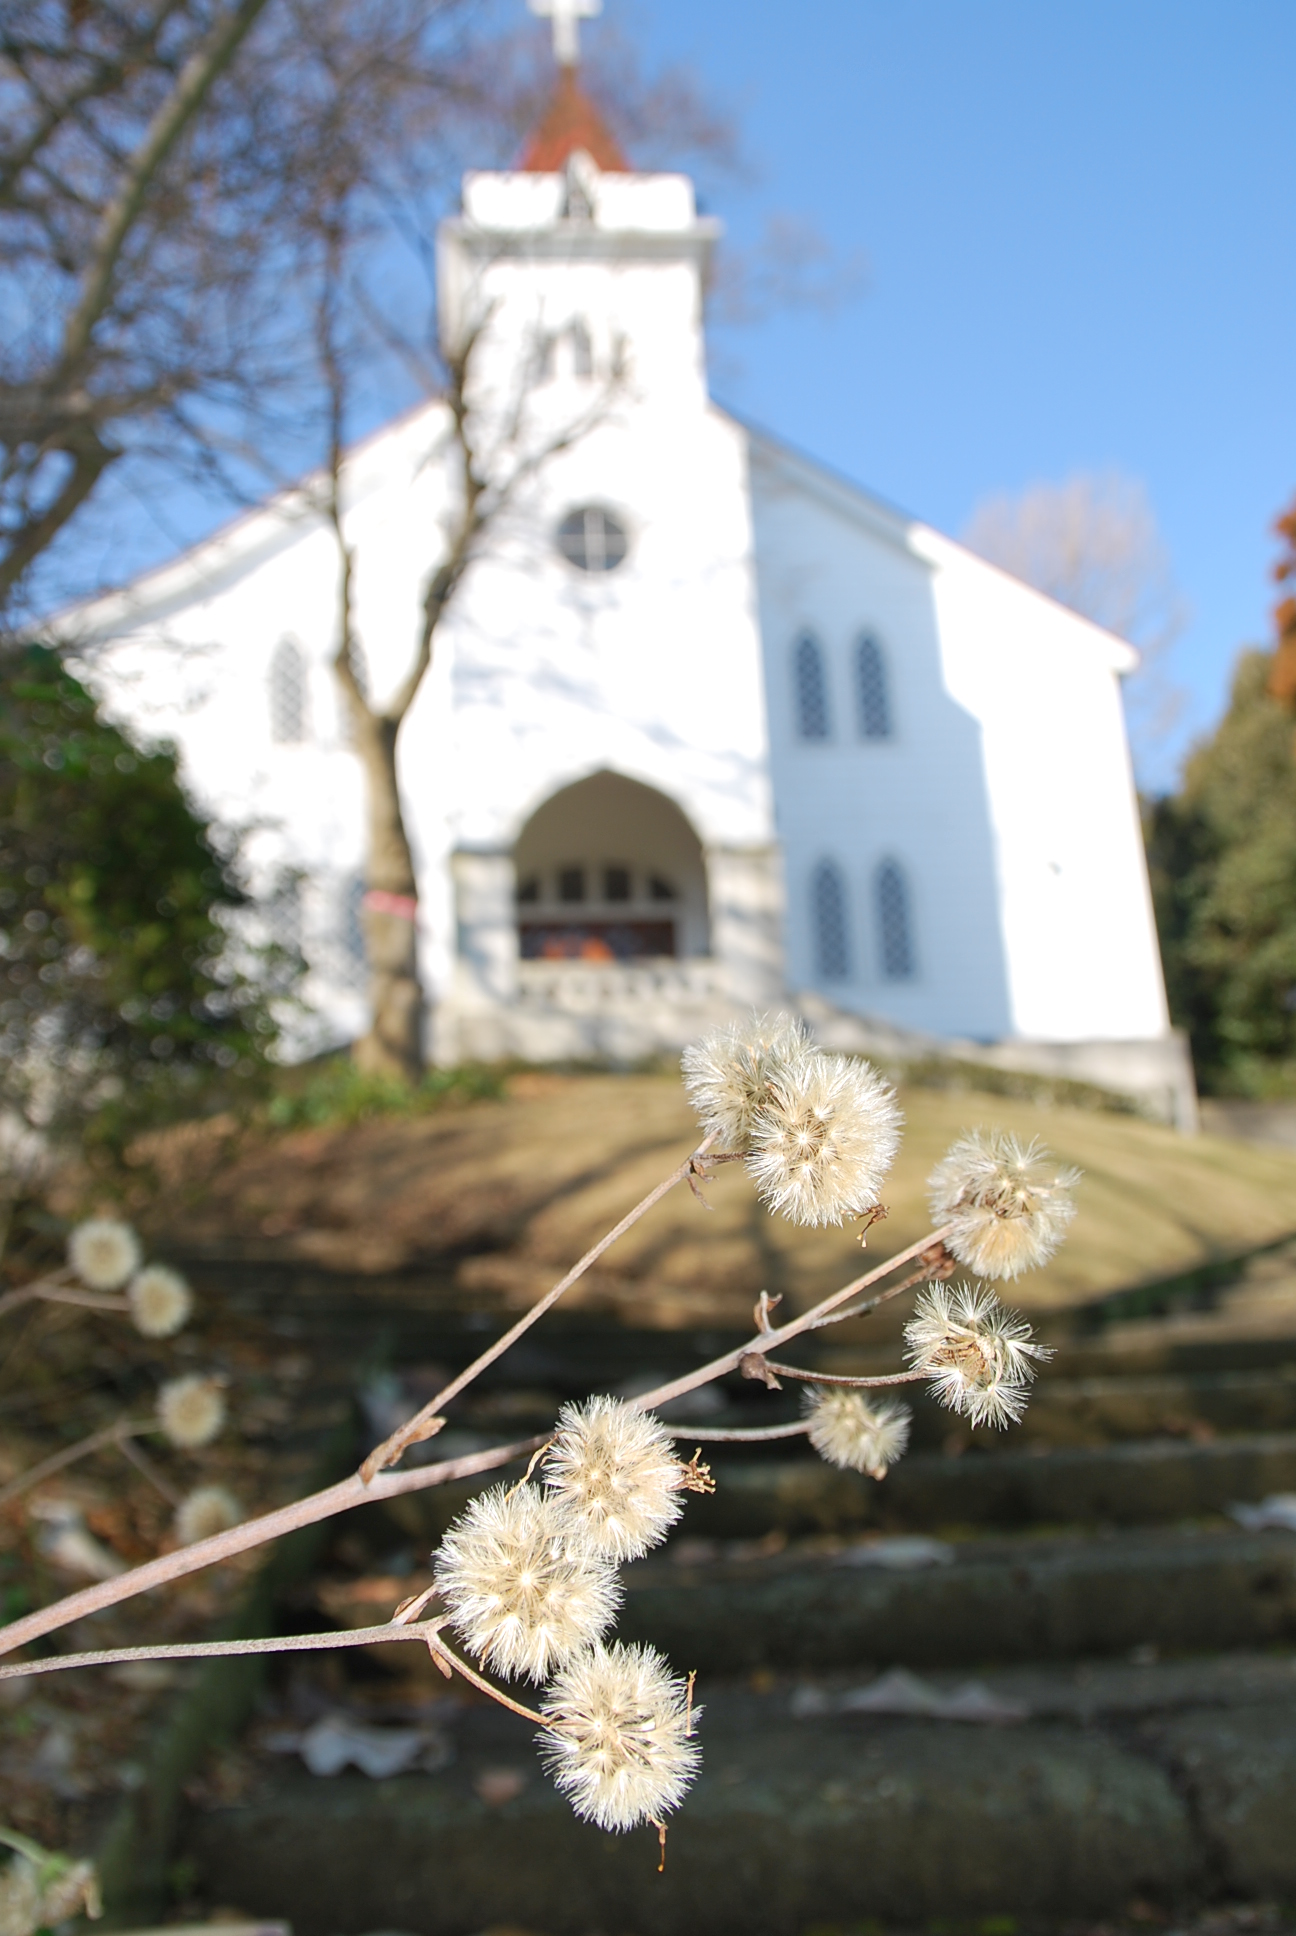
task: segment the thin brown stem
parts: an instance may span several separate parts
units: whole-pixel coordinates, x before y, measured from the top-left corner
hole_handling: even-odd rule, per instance
[[[72,1271],[66,1267],[0,1296],[0,1316],[45,1296],[53,1289],[60,1288],[69,1283],[73,1276]]]
[[[726,1353],[694,1371],[640,1395],[631,1401],[640,1410],[654,1409],[675,1398],[737,1370],[741,1359],[751,1353],[767,1353],[816,1326],[825,1315],[938,1244],[942,1244],[952,1228],[948,1225],[927,1235],[822,1300],[799,1317],[776,1329],[759,1333],[749,1342]]]
[[[817,1320],[811,1329],[818,1329],[835,1323],[870,1314],[885,1303],[911,1289],[918,1284],[948,1275],[948,1267],[943,1264],[935,1267],[924,1267],[908,1274],[896,1284],[889,1287],[877,1296],[859,1304],[836,1310]]]
[[[156,1419],[132,1421],[121,1419],[54,1454],[19,1475],[0,1488],[0,1507],[23,1494],[50,1476],[98,1450],[111,1445],[121,1445],[129,1437],[156,1429]]]
[[[756,1428],[719,1428],[708,1431],[695,1429],[671,1428],[672,1436],[697,1443],[742,1442],[757,1442],[789,1438],[807,1433],[809,1427],[809,1420],[797,1420],[771,1426]]]
[[[166,1478],[157,1466],[129,1436],[123,1436],[118,1439],[118,1448],[126,1459],[173,1508],[178,1509],[182,1503],[182,1495]]]
[[[919,1381],[931,1374],[918,1370],[868,1376],[836,1375],[803,1368],[799,1368],[766,1359],[767,1369],[778,1376],[809,1383],[842,1387],[871,1387],[895,1385]]]
[[[260,1546],[269,1541],[354,1508],[493,1470],[531,1453],[546,1435],[537,1435],[455,1459],[379,1476],[367,1485],[358,1475],[222,1532],[160,1556],[121,1575],[91,1585],[0,1627],[0,1654],[11,1652],[75,1621]]]
[[[694,1173],[714,1139],[714,1132],[642,1199],[546,1293],[515,1324],[368,1456],[359,1471],[366,1484],[377,1474],[397,1461],[407,1447],[424,1437],[424,1428],[489,1365],[507,1352],[612,1245],[678,1184]]]
[[[0,1680],[45,1674],[78,1668],[146,1661],[182,1660],[328,1650],[392,1641],[419,1640],[427,1643],[438,1625],[437,1621],[402,1624],[387,1624],[359,1629],[209,1642],[178,1643],[89,1651],[73,1654],[48,1656],[37,1660],[0,1666]]]
[[[542,1727],[549,1725],[543,1715],[517,1702],[470,1667],[442,1640],[439,1631],[434,1631],[426,1637],[429,1649],[442,1658],[467,1681],[503,1706],[522,1717]],[[435,1629],[440,1623],[433,1623]]]

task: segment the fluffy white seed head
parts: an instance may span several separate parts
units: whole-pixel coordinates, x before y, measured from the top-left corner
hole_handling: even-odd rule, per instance
[[[867,1062],[836,1054],[816,1053],[786,1067],[770,1081],[768,1097],[755,1112],[748,1169],[759,1192],[770,1207],[802,1225],[837,1223],[874,1207],[899,1146],[901,1119],[892,1087]]]
[[[87,1219],[72,1230],[68,1243],[69,1264],[89,1289],[107,1292],[120,1289],[139,1268],[141,1261],[140,1244],[131,1226],[117,1219],[103,1217]]]
[[[673,1437],[658,1419],[612,1397],[597,1397],[564,1406],[544,1466],[544,1481],[567,1512],[579,1537],[597,1553],[617,1561],[639,1557],[663,1540],[682,1512],[681,1488],[685,1482],[683,1465],[676,1455]]]
[[[159,1423],[167,1440],[178,1448],[193,1450],[206,1446],[216,1437],[225,1421],[226,1403],[219,1380],[197,1374],[189,1374],[167,1382],[161,1387],[158,1404]]]
[[[689,1730],[686,1682],[672,1675],[665,1660],[651,1647],[614,1643],[609,1649],[598,1644],[572,1661],[555,1679],[541,1706],[550,1726],[540,1738],[546,1766],[579,1817],[607,1830],[624,1831],[648,1820],[659,1822],[679,1805],[696,1774],[701,1750]]]
[[[975,1131],[960,1137],[930,1175],[929,1190],[933,1218],[938,1225],[954,1224],[946,1244],[958,1261],[981,1276],[1008,1280],[1049,1260],[1062,1242],[1075,1211],[1070,1194],[1081,1179],[1078,1171],[1057,1165],[1037,1139],[1025,1145],[1007,1131]]]
[[[907,1449],[912,1415],[907,1408],[888,1399],[878,1400],[850,1387],[809,1387],[804,1407],[810,1421],[808,1436],[813,1447],[825,1461],[840,1468],[865,1472],[879,1481]]]
[[[913,1367],[929,1377],[939,1401],[977,1425],[1002,1425],[1019,1420],[1025,1408],[1036,1361],[1046,1360],[1052,1352],[1034,1342],[1031,1327],[1019,1316],[1004,1309],[992,1292],[969,1285],[932,1283],[917,1298],[914,1316],[904,1329]]]
[[[718,1133],[718,1148],[731,1153],[746,1153],[750,1148],[757,1110],[767,1101],[771,1082],[816,1053],[803,1023],[782,1013],[773,1017],[763,1016],[717,1028],[685,1050],[681,1063],[686,1091],[707,1134]]]
[[[188,1545],[217,1534],[241,1523],[243,1514],[239,1503],[226,1488],[216,1485],[196,1487],[181,1501],[175,1516],[175,1536],[181,1545]]]
[[[152,1338],[164,1338],[175,1334],[185,1325],[192,1311],[192,1295],[186,1280],[177,1272],[163,1265],[151,1265],[138,1272],[130,1281],[127,1292],[132,1322],[142,1335]]]
[[[526,1484],[512,1488],[496,1487],[476,1498],[443,1538],[434,1563],[436,1582],[455,1632],[482,1662],[508,1678],[524,1676],[538,1681],[603,1635],[614,1620],[621,1598],[614,1566],[575,1535],[569,1516],[556,1496]]]

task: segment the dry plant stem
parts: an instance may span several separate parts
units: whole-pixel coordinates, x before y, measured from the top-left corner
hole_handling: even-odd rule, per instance
[[[119,1420],[55,1454],[22,1473],[0,1489],[0,1507],[23,1494],[46,1478],[100,1449],[114,1444],[125,1450],[125,1441],[139,1434],[157,1430],[156,1418],[135,1421]]]
[[[718,1428],[710,1431],[669,1427],[674,1438],[705,1444],[724,1442],[757,1442],[789,1438],[807,1433],[810,1420],[795,1420],[790,1422],[759,1428]]]
[[[937,1268],[923,1267],[908,1274],[904,1278],[875,1297],[848,1308],[835,1310],[817,1320],[811,1329],[816,1329],[850,1319],[868,1315],[885,1303],[920,1284],[949,1275],[954,1260],[950,1259],[947,1266],[944,1262]]]
[[[675,1398],[737,1370],[741,1359],[751,1353],[767,1353],[819,1324],[827,1314],[945,1239],[951,1233],[952,1225],[930,1233],[824,1299],[801,1316],[776,1329],[758,1333],[751,1341],[668,1383],[636,1397],[630,1401],[638,1410],[653,1410]]]
[[[343,1631],[210,1642],[177,1643],[88,1651],[74,1654],[49,1656],[37,1660],[0,1667],[0,1680],[46,1674],[77,1668],[151,1661],[181,1660],[306,1651],[320,1651],[406,1639],[427,1641],[438,1625],[435,1621],[402,1625],[384,1625]]]
[[[162,1556],[113,1579],[97,1583],[0,1628],[0,1654],[7,1653],[96,1612],[250,1550],[305,1525],[314,1524],[354,1507],[494,1469],[535,1450],[550,1435],[540,1434],[512,1444],[399,1473],[356,1474],[334,1486],[234,1528]],[[929,1234],[846,1285],[782,1328],[767,1332],[693,1372],[634,1399],[635,1408],[646,1411],[734,1371],[746,1353],[771,1350],[816,1325],[828,1313],[949,1237],[950,1225]],[[504,1352],[619,1235],[689,1174],[709,1149],[709,1137],[566,1275],[527,1315],[416,1416],[430,1415]],[[412,1420],[386,1444],[411,1443]],[[681,1434],[698,1440],[698,1432]]]
[[[118,1441],[118,1448],[126,1459],[173,1508],[178,1509],[183,1501],[183,1496],[165,1477],[157,1466],[130,1437],[123,1436]]]
[[[69,1268],[63,1268],[31,1283],[9,1292],[0,1298],[0,1316],[71,1284],[73,1280],[73,1274]]]
[[[427,1635],[427,1645],[434,1655],[442,1659],[471,1684],[514,1713],[542,1727],[549,1725],[544,1716],[517,1702],[474,1670],[449,1648],[439,1634],[439,1622],[430,1623],[432,1631]]]
[[[679,1183],[695,1175],[718,1131],[712,1133],[601,1239],[501,1337],[366,1458],[360,1469],[360,1476],[367,1484],[386,1467],[395,1463],[411,1443],[419,1442],[425,1426],[488,1366],[503,1354],[627,1231]]]
[[[298,1501],[157,1558],[112,1579],[96,1583],[0,1628],[0,1654],[12,1651],[87,1616],[255,1548],[285,1534],[356,1507],[492,1470],[531,1453],[546,1435],[538,1435],[452,1460],[382,1476],[367,1485],[356,1475]]]
[[[768,1371],[779,1376],[816,1384],[838,1387],[869,1387],[888,1386],[920,1381],[931,1375],[922,1369],[870,1376],[855,1376],[837,1375],[795,1367],[766,1359]]]

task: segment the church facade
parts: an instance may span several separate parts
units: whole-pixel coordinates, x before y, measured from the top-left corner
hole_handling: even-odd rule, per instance
[[[475,328],[473,379],[484,441],[517,478],[438,634],[434,663],[400,737],[400,781],[419,871],[418,932],[435,1058],[637,1056],[678,1047],[720,1016],[799,999],[834,1039],[951,1040],[996,1058],[1116,1082],[1183,1120],[1192,1080],[1168,1021],[1119,689],[1135,658],[1125,644],[716,406],[707,392],[702,294],[717,225],[698,216],[687,177],[630,172],[566,69],[553,112],[517,172],[472,174],[438,241],[440,315],[450,341]],[[303,949],[320,1040],[348,1040],[364,1027],[362,779],[334,678],[338,560],[333,536],[307,488],[267,503],[176,560],[72,615],[93,681],[136,731],[177,741],[192,790],[218,818],[244,829],[272,926]],[[343,479],[360,646],[373,695],[396,688],[414,653],[422,588],[438,557],[457,475],[444,403],[414,409],[349,452]]]

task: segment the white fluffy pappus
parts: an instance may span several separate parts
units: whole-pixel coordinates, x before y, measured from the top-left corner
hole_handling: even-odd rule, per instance
[[[1038,1139],[1025,1145],[1009,1132],[975,1130],[958,1139],[928,1178],[932,1215],[937,1225],[954,1225],[946,1244],[958,1261],[980,1276],[1007,1280],[1049,1261],[1063,1240],[1075,1212],[1071,1193],[1081,1179],[1078,1170],[1058,1166]]]
[[[853,1388],[823,1386],[809,1388],[804,1401],[810,1443],[825,1461],[841,1469],[863,1471],[879,1481],[907,1449],[912,1418],[908,1408],[888,1399],[876,1400]]]
[[[658,1419],[617,1398],[602,1396],[563,1407],[552,1443],[545,1456],[543,1476],[554,1497],[563,1505],[579,1534],[595,1552],[617,1561],[640,1557],[663,1540],[682,1512],[681,1491],[687,1483],[685,1469],[675,1452],[674,1438]]]
[[[496,1487],[476,1497],[443,1538],[434,1560],[435,1581],[455,1631],[468,1648],[483,1662],[507,1678],[522,1676],[538,1681],[604,1634],[615,1618],[621,1596],[614,1566],[574,1535],[570,1519],[557,1497],[527,1483],[512,1488]]]
[[[212,1443],[225,1422],[226,1404],[221,1384],[217,1379],[197,1374],[188,1374],[164,1383],[159,1393],[158,1418],[162,1432],[170,1444],[180,1449],[195,1450]]]
[[[865,1061],[837,1054],[815,1053],[788,1067],[771,1081],[768,1099],[757,1109],[747,1167],[762,1198],[775,1210],[801,1226],[838,1223],[874,1208],[898,1149],[902,1119],[891,1085]]]
[[[83,1221],[72,1230],[68,1242],[68,1261],[87,1288],[107,1292],[119,1290],[139,1268],[142,1255],[138,1239],[132,1227],[119,1219],[96,1217]]]
[[[177,1509],[174,1522],[176,1538],[181,1545],[190,1545],[236,1526],[242,1522],[243,1513],[238,1501],[226,1488],[216,1485],[196,1487],[184,1497]]]
[[[598,1644],[574,1660],[554,1680],[541,1706],[549,1725],[540,1739],[544,1760],[560,1792],[566,1796],[578,1816],[606,1830],[624,1831],[646,1821],[659,1823],[680,1804],[697,1771],[702,1754],[690,1730],[687,1685],[652,1647],[614,1643],[609,1649]]]
[[[165,1266],[155,1264],[138,1271],[128,1284],[127,1293],[132,1321],[137,1331],[149,1338],[164,1338],[175,1334],[185,1325],[192,1311],[192,1295],[185,1279],[177,1272]]]
[[[1047,1360],[1053,1353],[1034,1341],[1031,1328],[1022,1317],[1005,1309],[992,1292],[966,1284],[932,1283],[917,1297],[914,1316],[904,1328],[913,1367],[929,1378],[939,1401],[977,1425],[1002,1425],[1019,1420],[1025,1408],[1036,1361]]]
[[[757,1110],[768,1100],[770,1083],[816,1053],[804,1024],[784,1013],[773,1017],[761,1016],[715,1029],[685,1050],[681,1060],[685,1089],[707,1134],[718,1133],[719,1148],[732,1154],[749,1152]]]

